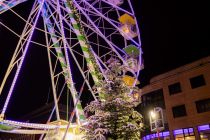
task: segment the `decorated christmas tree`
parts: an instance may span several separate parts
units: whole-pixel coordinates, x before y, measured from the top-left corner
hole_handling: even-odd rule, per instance
[[[139,92],[140,90],[136,87],[132,87],[130,83],[136,80],[131,80],[132,78],[123,74],[124,66],[120,64],[117,60],[113,59],[109,59],[109,69],[105,73],[106,80],[100,82],[100,84],[95,87],[97,89],[97,93],[101,95],[103,98],[96,101],[92,101],[89,105],[86,106],[85,111],[89,114],[87,126],[86,124],[83,128],[85,132],[85,139],[90,140],[140,140],[140,133],[143,127],[141,114],[133,109],[139,102]]]

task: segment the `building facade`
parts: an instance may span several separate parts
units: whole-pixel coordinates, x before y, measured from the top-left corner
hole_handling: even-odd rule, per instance
[[[210,140],[210,56],[194,62],[155,77],[150,80],[150,84],[142,88],[142,102],[138,108],[142,113],[145,119],[146,128],[145,133],[143,139],[157,139],[158,136],[161,139],[166,139],[185,140],[183,139],[192,140]],[[150,111],[156,107],[160,107],[163,109],[164,119],[165,128],[158,133],[150,131],[149,123]]]

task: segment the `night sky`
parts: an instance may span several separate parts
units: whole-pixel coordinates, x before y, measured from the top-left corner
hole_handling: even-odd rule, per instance
[[[141,86],[143,86],[149,83],[150,78],[157,75],[168,71],[201,58],[210,55],[210,14],[209,10],[210,5],[206,2],[202,1],[197,1],[194,3],[191,1],[172,1],[164,0],[160,1],[154,0],[133,0],[134,8],[139,25],[141,34],[144,63],[145,68],[141,72],[140,76]],[[51,83],[47,80],[48,76],[47,74],[49,69],[43,69],[41,66],[48,64],[47,59],[46,52],[41,48],[37,50],[32,47],[29,50],[36,53],[31,53],[27,58],[25,65],[30,64],[33,66],[23,70],[24,76],[20,78],[16,88],[17,93],[15,93],[12,99],[11,104],[8,109],[8,118],[16,118],[39,107],[44,105],[47,101],[50,84]],[[1,43],[0,48],[0,81],[2,81],[5,71],[13,53],[16,42],[18,38],[12,34],[7,32],[5,28],[0,26],[0,39]],[[14,28],[17,32],[21,32],[22,24],[16,21],[15,17],[6,13],[0,16],[0,21]],[[27,17],[31,6],[30,2],[22,4],[15,8],[14,9],[21,15]],[[3,105],[4,95],[1,95],[0,100],[0,105]],[[37,75],[37,73],[44,73],[40,76],[34,76],[31,79],[31,75]],[[48,87],[41,83],[49,83]],[[37,55],[41,55],[44,57],[37,57]],[[33,88],[33,92],[29,91]],[[39,35],[35,35],[35,37]]]
[[[141,72],[141,76],[142,84],[147,84],[149,79],[154,76],[168,71],[201,58],[210,55],[210,18],[210,14],[209,10],[210,5],[205,1],[194,1],[196,2],[188,1],[170,1],[164,0],[160,1],[154,0],[141,0],[140,5],[140,11],[137,11],[137,16],[139,20],[141,31],[142,44],[144,55],[145,69]]]

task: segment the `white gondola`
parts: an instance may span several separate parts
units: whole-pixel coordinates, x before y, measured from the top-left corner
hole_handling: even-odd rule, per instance
[[[130,57],[132,58],[128,58],[126,61],[128,65],[128,67],[134,71],[135,72],[137,72],[139,69],[138,63],[137,59]]]
[[[118,6],[122,4],[123,4],[124,0],[107,0],[108,2],[114,4],[112,5],[117,5]]]

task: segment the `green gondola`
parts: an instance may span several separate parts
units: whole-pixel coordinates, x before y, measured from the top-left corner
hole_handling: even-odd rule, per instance
[[[137,58],[139,56],[140,52],[139,48],[138,48],[134,45],[129,45],[123,49],[129,57]]]

